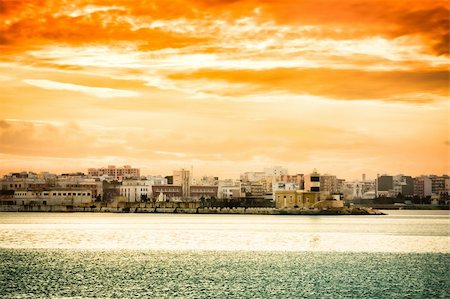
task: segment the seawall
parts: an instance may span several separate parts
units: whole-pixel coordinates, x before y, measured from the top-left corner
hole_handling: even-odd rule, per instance
[[[362,207],[323,209],[303,209],[287,208],[283,209],[271,208],[218,208],[214,207],[208,208],[183,208],[177,207],[173,208],[163,207],[147,207],[144,205],[137,205],[133,207],[120,207],[96,206],[96,205],[80,207],[57,205],[1,205],[0,212],[87,212],[94,213],[98,212],[123,213],[168,213],[191,214],[235,214],[258,215],[383,215],[385,214],[375,209]]]

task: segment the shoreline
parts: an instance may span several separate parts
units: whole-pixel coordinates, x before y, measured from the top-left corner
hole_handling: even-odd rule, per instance
[[[82,207],[62,206],[28,205],[30,206],[8,205],[10,206],[0,206],[0,212],[54,212],[73,213],[77,212],[86,213],[149,213],[172,214],[223,214],[256,215],[344,215],[387,215],[376,209],[368,207],[362,207],[318,209],[309,209],[283,208],[279,209],[275,208],[183,208],[177,207],[173,208],[161,207],[102,207],[98,207],[94,205]]]

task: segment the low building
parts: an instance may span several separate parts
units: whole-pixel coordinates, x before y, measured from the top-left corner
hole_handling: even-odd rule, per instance
[[[156,198],[160,197],[161,193],[164,197],[171,199],[169,198],[181,198],[183,194],[183,191],[182,186],[172,185],[154,185],[152,186],[151,187],[152,191],[152,195],[155,199]]]
[[[59,187],[66,188],[76,188],[87,189],[91,190],[91,196],[94,200],[97,199],[102,199],[103,195],[103,182],[102,182],[98,179],[89,179],[85,178],[79,179],[80,178],[77,178],[73,179],[60,179],[57,183]]]
[[[217,198],[218,196],[218,186],[206,186],[200,185],[202,186],[191,186],[190,189],[190,197],[197,198],[202,198],[200,197],[207,198],[213,198],[211,197]]]
[[[91,176],[103,176],[105,175],[113,178],[117,180],[121,180],[125,178],[131,178],[140,177],[140,169],[136,168],[132,168],[130,165],[126,165],[122,167],[117,167],[113,165],[109,165],[108,167],[98,168],[92,168],[88,169],[88,174]]]
[[[92,203],[92,195],[90,189],[72,188],[55,188],[48,190],[18,190],[14,191],[14,200],[16,205],[64,205],[79,206]]]
[[[302,190],[276,190],[274,195],[276,208],[314,208],[316,204],[320,201],[320,193],[316,192],[306,192]]]

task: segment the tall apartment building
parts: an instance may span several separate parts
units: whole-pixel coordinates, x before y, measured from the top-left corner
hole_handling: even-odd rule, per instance
[[[136,168],[132,168],[130,165],[126,165],[122,167],[117,167],[113,165],[109,165],[108,167],[104,168],[89,168],[87,173],[91,176],[102,176],[104,175],[112,177],[118,180],[122,180],[124,178],[136,178],[140,177],[140,169]]]
[[[448,194],[449,190],[449,176],[447,175],[440,176],[432,175],[428,177],[431,179],[431,183],[432,193],[436,195],[447,194]]]
[[[173,185],[180,186],[182,187],[182,196],[185,197],[189,197],[190,193],[190,187],[192,183],[192,179],[191,176],[190,171],[183,168],[184,169],[173,171]]]
[[[319,192],[321,191],[320,186],[321,186],[320,181],[321,178],[319,173],[316,171],[313,172],[313,173],[305,175],[304,178],[304,190],[307,192]]]
[[[302,174],[297,174],[295,175],[281,175],[279,181],[282,182],[289,183],[293,183],[298,185],[302,188],[299,189],[303,189],[304,187],[304,175]]]
[[[343,189],[344,180],[340,179],[333,175],[329,175],[325,174],[320,176],[320,191],[322,192],[326,192],[330,194],[336,193],[340,193],[344,190]]]
[[[398,175],[394,176],[382,175],[383,176],[378,176],[377,181],[377,188],[376,192],[378,196],[382,196],[395,197],[399,194],[406,196],[414,196],[414,181],[411,176]]]
[[[432,194],[432,181],[429,177],[425,176],[421,176],[419,177],[415,177],[414,180],[414,195],[422,198],[433,195]]]

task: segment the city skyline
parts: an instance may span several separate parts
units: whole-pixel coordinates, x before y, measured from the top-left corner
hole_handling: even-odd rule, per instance
[[[373,177],[367,175],[367,173],[361,173],[359,177],[345,177],[337,173],[333,173],[325,171],[321,171],[316,168],[309,171],[290,171],[289,169],[279,165],[270,167],[266,167],[259,169],[249,169],[244,171],[233,177],[222,177],[212,173],[201,173],[199,174],[195,171],[193,166],[188,167],[174,168],[169,171],[163,173],[143,172],[139,166],[129,165],[106,165],[108,166],[94,167],[87,169],[79,169],[72,172],[53,172],[44,170],[40,171],[22,170],[9,172],[4,174],[0,174],[1,176],[5,177],[13,175],[33,173],[37,175],[58,175],[56,176],[72,175],[76,176],[79,175],[98,178],[103,176],[106,177],[123,177],[123,180],[127,180],[138,179],[148,177],[160,177],[162,178],[170,176],[179,171],[188,171],[193,179],[211,178],[215,177],[219,180],[242,180],[243,176],[265,174],[266,177],[270,177],[279,178],[283,176],[291,176],[315,174],[323,176],[332,176],[345,181],[376,181],[379,176],[409,176],[418,178],[423,177],[438,176],[449,176],[450,174],[446,173],[423,173],[419,175],[411,175],[407,173],[393,173],[379,172]],[[121,174],[108,174],[109,171],[120,173]]]
[[[427,174],[448,174],[450,149],[448,101],[448,1],[340,1],[331,5],[329,1],[208,1],[197,0],[168,2],[160,1],[133,3],[126,1],[47,1],[0,1],[0,86],[2,93],[0,104],[0,174],[18,171],[69,172],[110,165],[131,165],[141,168],[143,173],[163,174],[182,167],[194,167],[197,174],[236,178],[244,171],[256,171],[279,164],[293,172],[307,173],[315,169],[348,179],[359,178],[363,172],[373,179],[379,173],[418,175]]]

